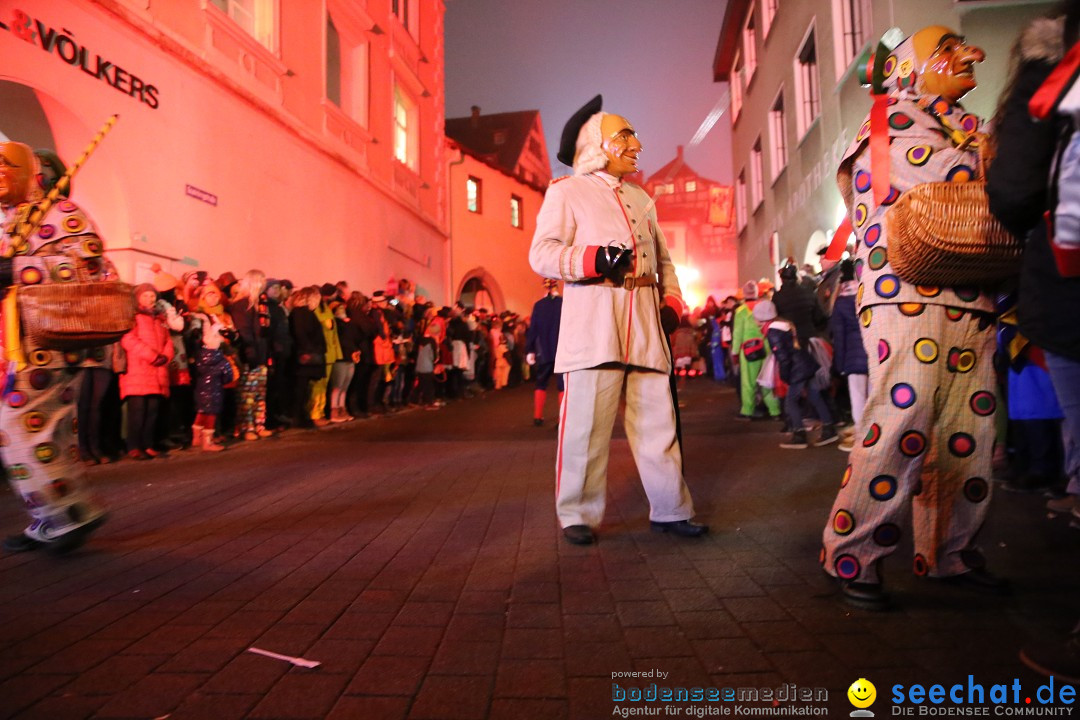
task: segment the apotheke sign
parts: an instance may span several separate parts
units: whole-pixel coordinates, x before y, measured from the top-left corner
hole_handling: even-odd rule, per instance
[[[47,53],[52,54],[70,66],[78,67],[88,75],[102,81],[153,109],[159,108],[158,88],[119,66],[102,58],[100,54],[92,53],[89,49],[78,42],[71,31],[66,28],[56,29],[16,8],[11,20],[7,22],[0,20],[0,30],[8,30],[20,39],[38,46]]]

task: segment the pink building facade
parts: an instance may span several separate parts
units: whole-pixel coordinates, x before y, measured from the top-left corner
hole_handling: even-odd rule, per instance
[[[121,118],[76,179],[73,197],[96,222],[123,277],[137,282],[148,277],[153,262],[178,275],[188,269],[240,273],[254,267],[301,284],[342,280],[366,292],[384,287],[389,276],[410,278],[428,297],[450,299],[447,157],[443,123],[443,0],[329,0],[309,3],[286,0],[96,0],[0,0],[0,135],[55,150],[70,164],[110,114]]]
[[[509,310],[528,316],[535,301],[543,295],[542,279],[532,271],[528,259],[528,251],[535,229],[535,221],[550,177],[549,162],[539,112],[534,110],[480,116],[479,108],[473,108],[472,117],[449,119],[446,124],[449,147],[448,180],[450,187],[450,275],[455,296],[468,306],[484,307],[497,312]]]

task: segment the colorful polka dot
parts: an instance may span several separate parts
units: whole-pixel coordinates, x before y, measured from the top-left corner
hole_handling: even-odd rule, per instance
[[[860,142],[868,137],[870,133],[870,122],[868,119],[860,128],[856,136],[856,142]]]
[[[845,469],[842,478],[841,484],[841,488],[846,487],[852,477],[853,467],[852,465],[848,465]]]
[[[914,120],[905,113],[899,111],[891,114],[888,121],[889,126],[898,130],[904,130],[909,128],[914,124]]]
[[[861,567],[857,559],[851,555],[842,555],[837,557],[834,564],[836,575],[842,579],[851,580],[858,577],[861,571]]]
[[[887,250],[883,247],[879,247],[873,249],[868,256],[868,263],[870,268],[875,271],[880,269],[886,265],[888,261],[887,254]]]
[[[42,412],[35,411],[26,413],[23,417],[23,424],[26,430],[31,433],[39,432],[44,428],[46,417]]]
[[[952,112],[952,107],[947,101],[940,99],[933,103],[931,107],[932,111],[941,116],[949,116]]]
[[[856,227],[861,227],[866,222],[868,215],[868,209],[867,205],[863,203],[858,203],[854,212],[854,220]]]
[[[79,208],[71,200],[64,199],[57,204],[57,208],[64,213],[70,213],[75,211]]]
[[[949,369],[953,370],[958,373],[965,374],[971,371],[975,366],[977,357],[971,349],[966,349],[958,352],[955,356],[955,362]],[[950,353],[950,360],[954,359],[952,353]]]
[[[889,192],[886,197],[881,203],[882,206],[888,206],[894,204],[900,195],[900,191],[895,187],[891,186]]]
[[[912,317],[920,315],[925,311],[925,305],[921,303],[912,303],[902,303],[897,307],[901,313],[906,316]]]
[[[970,399],[969,404],[971,409],[976,415],[984,417],[992,415],[996,410],[996,399],[994,394],[988,391],[980,391],[973,394]]]
[[[872,312],[871,308],[864,308],[860,313],[860,320],[864,328],[865,327],[869,327],[872,321]]]
[[[972,503],[979,503],[985,500],[989,495],[989,486],[986,480],[982,478],[976,477],[966,481],[963,487],[963,493],[965,498]]]
[[[911,430],[904,433],[901,437],[899,443],[899,449],[901,453],[907,457],[916,457],[924,452],[927,445],[927,441],[925,435],[918,431]]]
[[[40,283],[43,278],[43,274],[38,267],[24,267],[20,272],[19,278],[21,285],[35,285]]]
[[[103,249],[102,242],[97,237],[86,239],[82,244],[83,255],[90,257],[102,255]]]
[[[864,264],[862,259],[857,259],[855,265],[855,275],[857,279],[861,279],[862,275],[864,271]]]
[[[939,356],[939,348],[936,342],[929,338],[919,338],[914,345],[914,352],[915,356],[920,362],[928,364],[935,362]]]
[[[959,299],[966,302],[973,302],[978,299],[980,293],[979,288],[967,286],[954,287],[954,291]]]
[[[872,480],[869,486],[869,493],[874,500],[881,501],[887,501],[891,499],[895,496],[898,486],[896,478],[888,475],[879,475]]]
[[[32,475],[28,465],[19,463],[20,464],[13,464],[7,468],[10,477],[15,480],[26,480]]]
[[[929,571],[929,566],[924,556],[920,554],[915,554],[913,561],[913,571],[916,576],[926,576]]]
[[[855,527],[855,521],[851,513],[845,510],[838,510],[835,515],[832,524],[834,532],[839,535],[846,535],[851,533]]]
[[[67,262],[58,264],[53,268],[52,272],[54,279],[60,282],[68,282],[74,279],[75,275],[75,269],[73,265]]]
[[[883,547],[890,547],[896,545],[899,541],[901,537],[901,530],[898,525],[891,523],[884,523],[876,528],[873,533],[873,539],[876,544]]]
[[[52,462],[59,454],[59,449],[55,443],[42,443],[35,446],[34,453],[37,460],[44,464]]]
[[[869,428],[862,442],[863,447],[870,447],[876,444],[881,439],[881,429],[880,425],[876,423],[872,423]]]
[[[973,170],[971,167],[964,165],[958,165],[947,172],[946,177],[946,181],[953,182],[965,182],[970,181],[973,177]]]
[[[890,55],[885,61],[882,68],[884,77],[887,78],[891,77],[897,66],[898,61],[896,55]]]
[[[69,404],[73,401],[75,396],[74,390],[75,389],[69,386],[64,389],[61,394],[60,399],[63,404]]]
[[[854,186],[856,191],[861,193],[869,191],[872,187],[871,174],[863,170],[860,170],[855,173],[854,180]]]
[[[925,165],[929,160],[933,153],[931,146],[927,145],[916,145],[908,150],[906,154],[906,158],[911,165],[918,167]]]
[[[891,351],[890,347],[887,341],[881,338],[878,343],[878,352],[879,364],[885,362],[889,358]]]
[[[962,309],[950,307],[945,308],[945,314],[947,319],[953,322],[957,322],[963,318],[965,313]]]
[[[38,237],[44,240],[49,240],[56,234],[57,230],[56,226],[51,224],[44,224],[38,229]]]
[[[26,405],[28,398],[26,394],[20,391],[14,391],[9,393],[6,399],[8,405],[12,408],[20,408]]]
[[[868,248],[874,247],[879,241],[881,237],[881,224],[877,223],[869,227],[864,234],[863,241]]]
[[[952,435],[948,441],[948,447],[951,454],[957,457],[964,458],[971,456],[975,452],[976,446],[974,437],[967,433],[959,432]]]
[[[918,73],[913,71],[909,75],[900,77],[897,84],[900,89],[906,89],[913,86]]]
[[[861,306],[865,292],[865,288],[864,284],[860,282],[857,288],[856,297],[856,306]]]
[[[977,116],[970,114],[964,114],[960,120],[960,125],[962,129],[969,133],[974,132],[978,127],[979,122]]]
[[[38,368],[30,372],[29,377],[29,382],[32,387],[37,390],[43,390],[48,386],[50,378],[50,373],[47,369]]]
[[[41,366],[48,365],[51,361],[52,357],[49,351],[41,349],[36,349],[29,354],[30,363],[37,366]]]
[[[941,291],[940,287],[919,285],[920,286],[916,286],[916,292],[923,297],[932,298],[940,295]]]
[[[885,299],[890,299],[899,294],[901,287],[900,281],[898,277],[894,275],[881,275],[875,283],[875,291],[878,296]]]
[[[81,216],[73,215],[63,219],[61,224],[64,230],[71,234],[79,233],[86,229],[87,225],[86,220]]]
[[[904,409],[912,407],[916,403],[917,395],[913,387],[907,383],[897,383],[891,389],[891,398],[893,403],[897,408]]]

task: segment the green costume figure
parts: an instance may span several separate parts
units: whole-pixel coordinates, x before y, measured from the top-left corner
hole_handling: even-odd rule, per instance
[[[753,316],[751,303],[757,300],[757,284],[749,281],[744,289],[747,302],[736,309],[733,322],[732,349],[738,360],[740,371],[740,388],[741,406],[740,415],[747,419],[753,416],[756,403],[757,379],[765,359],[770,353],[768,345],[765,341],[759,325]],[[770,388],[760,387],[763,399],[771,417],[776,418],[780,416],[780,404]],[[743,350],[743,346],[746,341],[755,339],[760,341],[764,353],[758,360],[749,360]]]

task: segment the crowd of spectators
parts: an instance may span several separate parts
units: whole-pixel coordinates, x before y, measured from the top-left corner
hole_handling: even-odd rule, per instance
[[[170,450],[193,447],[216,453],[233,441],[256,441],[288,428],[316,428],[418,408],[437,410],[447,403],[521,383],[530,374],[524,347],[528,319],[509,311],[497,315],[484,308],[436,306],[404,279],[369,295],[351,289],[346,281],[297,287],[288,279],[269,278],[253,269],[239,279],[230,271],[213,278],[204,271],[187,272],[179,279],[155,266],[153,281],[134,288],[138,307],[135,327],[118,343],[103,349],[93,383],[85,383],[80,404],[80,455],[87,464],[106,463],[125,457],[142,461],[167,456]]]

